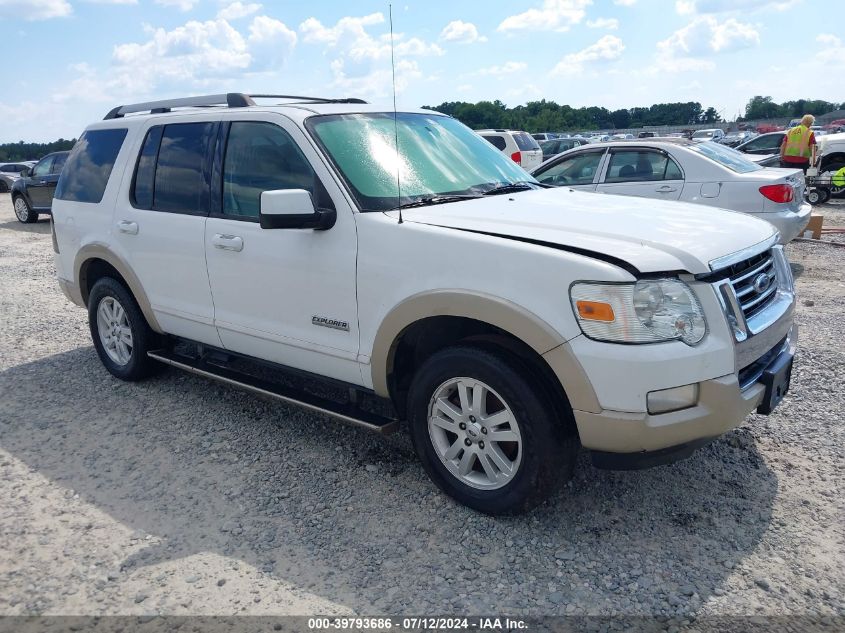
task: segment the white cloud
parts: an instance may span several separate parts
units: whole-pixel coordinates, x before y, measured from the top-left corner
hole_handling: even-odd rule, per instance
[[[593,44],[576,53],[566,55],[551,71],[551,76],[579,74],[588,66],[595,66],[614,61],[620,58],[625,48],[623,41],[618,37],[611,35],[605,35]]]
[[[245,4],[239,1],[236,1],[229,4],[220,10],[217,15],[218,18],[231,21],[245,17],[256,13],[262,9],[262,5],[257,3],[251,3]]]
[[[657,65],[658,69],[668,72],[680,72],[698,70],[715,70],[715,63],[711,58],[714,54],[730,52],[760,45],[759,32],[751,25],[742,23],[733,18],[720,22],[713,16],[699,16],[665,40],[658,42]]]
[[[592,0],[543,0],[542,8],[534,8],[519,14],[507,17],[496,29],[503,32],[521,30],[543,30],[566,31],[573,25],[580,23],[585,15],[585,8],[592,3]]]
[[[225,20],[191,21],[172,30],[147,28],[150,38],[147,42],[120,44],[113,49],[111,73],[93,83],[87,73],[83,73],[58,95],[60,99],[68,95],[86,100],[99,100],[97,96],[112,92],[121,96],[150,94],[158,89],[185,92],[186,88],[199,88],[219,83],[247,73],[279,70],[297,43],[297,35],[282,22],[265,16],[257,16],[250,22],[247,32],[242,33]]]
[[[391,56],[391,39],[388,32],[373,37],[366,28],[383,24],[386,20],[381,12],[359,17],[348,16],[341,19],[333,26],[327,26],[312,17],[300,23],[299,30],[305,43],[324,44],[335,56],[329,67],[334,77],[333,86],[346,92],[373,97],[380,97],[390,94],[392,80],[390,64]],[[418,80],[423,76],[417,63],[405,58],[412,57],[439,56],[444,54],[444,50],[438,45],[416,37],[405,39],[404,34],[398,33],[393,35],[394,53],[396,64],[396,88],[399,93],[412,81]]]
[[[155,3],[167,7],[173,7],[178,9],[183,12],[190,11],[200,0],[155,0]]]
[[[614,0],[614,4],[620,6],[624,6],[628,7],[633,6],[636,2],[636,0]]]
[[[26,4],[18,0],[0,0],[0,17],[9,19],[20,18],[29,21],[34,21],[69,16],[72,12],[72,7],[67,0],[27,0]]]
[[[476,74],[487,76],[502,76],[524,70],[527,68],[527,64],[522,62],[517,62],[509,61],[504,64],[492,66],[480,69]]]
[[[257,16],[252,21],[249,28],[250,33],[246,43],[253,62],[250,70],[278,70],[295,46],[297,41],[297,36],[295,32],[287,27],[283,22],[266,16]]]
[[[614,18],[598,18],[595,20],[587,21],[585,25],[589,28],[603,29],[614,30],[618,29],[619,25],[618,19]]]
[[[802,0],[676,0],[676,10],[679,15],[724,13],[731,12],[747,12],[759,10],[770,10],[783,11],[799,3]]]
[[[456,20],[449,23],[441,32],[440,36],[441,40],[462,43],[470,43],[478,41],[485,42],[487,38],[479,35],[477,28],[474,24],[461,21],[462,20]]]
[[[822,64],[840,64],[845,57],[845,46],[840,38],[831,34],[820,34],[816,37],[816,41],[824,47],[815,55],[815,59]]]

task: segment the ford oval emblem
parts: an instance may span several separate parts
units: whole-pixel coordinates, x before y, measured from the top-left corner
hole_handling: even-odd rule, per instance
[[[760,294],[766,291],[769,287],[771,283],[771,277],[766,273],[762,273],[756,277],[753,282],[753,287],[756,293]]]

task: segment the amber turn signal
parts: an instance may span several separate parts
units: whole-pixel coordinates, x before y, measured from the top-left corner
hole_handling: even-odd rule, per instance
[[[593,301],[579,300],[576,302],[578,313],[581,319],[599,321],[610,322],[614,321],[615,317],[612,307],[606,303]]]

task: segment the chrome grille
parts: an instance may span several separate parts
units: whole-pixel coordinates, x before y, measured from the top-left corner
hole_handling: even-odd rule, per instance
[[[729,279],[741,308],[743,315],[747,320],[765,308],[775,299],[778,286],[778,274],[771,251],[767,251],[756,256],[738,263],[731,267]]]

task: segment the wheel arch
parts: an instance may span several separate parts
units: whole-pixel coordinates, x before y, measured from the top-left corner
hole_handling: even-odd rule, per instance
[[[148,298],[139,280],[127,263],[103,244],[89,244],[80,249],[75,258],[74,267],[79,295],[83,305],[87,305],[88,299],[91,289],[98,279],[104,276],[110,276],[125,285],[139,306],[144,317],[152,330],[160,334],[164,334],[155,316]]]
[[[819,163],[821,169],[831,164],[841,163],[845,164],[845,152],[839,151],[828,155],[823,156]]]
[[[374,391],[381,396],[391,398],[400,414],[404,415],[406,384],[419,364],[433,353],[450,345],[461,343],[483,344],[517,356],[540,373],[548,388],[571,407],[592,410],[596,408],[597,399],[583,369],[566,344],[566,338],[535,314],[514,303],[495,296],[458,290],[442,290],[417,294],[408,298],[392,309],[383,320],[376,336],[371,356],[371,366]]]

